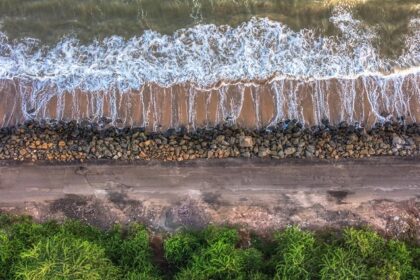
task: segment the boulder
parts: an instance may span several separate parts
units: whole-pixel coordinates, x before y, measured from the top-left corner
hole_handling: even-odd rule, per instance
[[[240,136],[239,140],[239,144],[241,148],[251,148],[254,144],[253,138],[250,136]]]
[[[292,147],[289,147],[284,150],[285,155],[289,156],[294,154],[296,152],[296,148]]]

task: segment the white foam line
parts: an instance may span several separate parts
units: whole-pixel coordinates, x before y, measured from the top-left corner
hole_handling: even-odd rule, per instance
[[[420,75],[420,67],[412,67],[408,69],[400,70],[397,72],[389,74],[385,74],[380,72],[366,72],[355,75],[341,76],[315,77],[308,78],[306,77],[299,77],[286,75],[282,75],[274,76],[268,79],[262,79],[267,84],[271,84],[275,82],[284,81],[297,81],[311,83],[309,82],[326,81],[335,79],[338,80],[345,80],[352,81],[367,77],[368,78],[388,80],[398,79],[404,77],[411,75]],[[183,85],[188,85],[193,87],[198,90],[203,91],[207,91],[218,90],[224,87],[235,86],[242,85],[248,87],[256,87],[261,85],[261,80],[252,81],[240,80],[238,81],[221,81],[217,83],[217,86],[214,85],[209,87],[202,87],[199,85],[192,83],[183,83]],[[158,85],[163,88],[175,86],[173,85]]]
[[[138,89],[147,84],[155,84],[161,87],[168,88],[178,84],[190,84],[201,90],[214,90],[229,85],[243,84],[247,86],[256,85],[253,81],[293,79],[306,81],[336,79],[355,79],[367,76],[373,76],[383,79],[392,79],[398,76],[420,73],[420,21],[416,18],[410,21],[411,33],[407,38],[402,56],[394,60],[381,58],[373,43],[376,37],[375,31],[367,29],[363,23],[353,18],[349,11],[337,9],[329,20],[343,33],[340,37],[324,37],[315,35],[315,31],[306,29],[296,32],[281,23],[264,18],[254,18],[236,27],[199,24],[191,28],[178,30],[172,35],[163,35],[153,31],[146,31],[142,36],[134,37],[127,41],[120,37],[114,36],[83,46],[74,38],[65,38],[54,47],[49,49],[44,47],[34,39],[27,39],[20,42],[9,42],[6,36],[0,33],[0,79],[16,79],[36,83],[45,88],[55,87],[61,91],[72,91],[76,89],[93,92],[110,90],[115,87],[120,92],[127,92],[131,89]]]

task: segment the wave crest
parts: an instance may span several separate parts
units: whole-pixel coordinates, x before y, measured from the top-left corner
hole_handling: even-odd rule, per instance
[[[29,80],[41,87],[54,86],[60,91],[71,91],[78,89],[89,91],[99,91],[113,88],[123,91],[140,88],[146,84],[151,83],[166,87],[176,84],[190,83],[202,87],[209,87],[221,81],[246,81],[263,80],[278,76],[285,76],[298,79],[311,79],[348,78],[373,73],[384,75],[390,74],[404,68],[411,72],[418,72],[420,57],[420,34],[418,27],[419,19],[413,19],[410,27],[414,30],[406,42],[405,52],[396,60],[382,59],[375,48],[373,42],[376,37],[375,32],[365,27],[363,22],[354,19],[349,11],[338,7],[330,20],[343,34],[338,37],[327,37],[317,36],[315,31],[306,29],[294,33],[287,25],[264,18],[253,18],[237,27],[201,24],[191,28],[178,30],[171,36],[148,30],[143,35],[126,40],[115,35],[102,41],[96,41],[89,45],[83,45],[75,38],[64,38],[53,48],[43,47],[40,41],[30,38],[17,42],[10,42],[5,35],[0,33],[0,79],[15,79]]]

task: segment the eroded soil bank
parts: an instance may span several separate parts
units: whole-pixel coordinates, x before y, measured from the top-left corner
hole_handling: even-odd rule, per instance
[[[31,215],[39,220],[74,218],[108,229],[112,224],[138,221],[157,231],[173,231],[183,228],[201,228],[209,224],[236,225],[264,234],[294,224],[310,229],[341,228],[347,226],[370,226],[389,236],[414,238],[420,241],[420,158],[383,157],[379,158],[334,161],[304,160],[287,160],[281,161],[254,159],[197,160],[179,163],[171,162],[138,162],[133,164],[110,161],[91,162],[87,164],[37,164],[3,161],[0,170],[0,211]]]

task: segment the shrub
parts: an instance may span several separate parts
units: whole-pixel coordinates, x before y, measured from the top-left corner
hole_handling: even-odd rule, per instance
[[[207,243],[208,244],[212,244],[217,242],[221,242],[229,244],[236,245],[239,241],[239,235],[236,229],[232,229],[224,227],[219,227],[209,226],[204,230],[203,235],[204,239]]]
[[[365,266],[353,251],[349,251],[343,248],[332,246],[327,248],[326,252],[323,257],[320,273],[320,279],[325,280],[345,280],[368,279],[367,267]]]
[[[164,241],[164,249],[165,257],[170,264],[175,264],[178,268],[187,264],[191,259],[194,252],[200,247],[200,243],[198,237],[190,233],[177,233]]]
[[[311,233],[303,231],[296,227],[290,227],[276,236],[277,244],[277,253],[275,259],[277,260],[276,265],[276,272],[275,279],[310,279],[314,272],[313,269],[315,268],[314,264],[315,238]]]
[[[132,224],[128,232],[127,236],[123,239],[122,232],[117,229],[112,233],[107,241],[109,244],[107,247],[107,252],[113,257],[116,264],[121,267],[127,279],[137,279],[134,277],[141,277],[138,275],[142,275],[143,279],[154,279],[158,275],[157,270],[152,261],[152,254],[149,242],[149,234],[145,228],[137,224]]]
[[[370,279],[380,280],[384,279],[399,280],[401,279],[401,274],[398,267],[394,262],[386,261],[380,266],[371,268],[370,275]]]
[[[11,252],[11,248],[10,244],[9,239],[5,231],[1,230],[0,231],[0,279],[5,279],[9,269],[10,264]]]
[[[104,250],[96,244],[70,236],[60,234],[50,238],[44,238],[31,248],[22,252],[16,265],[13,269],[16,279],[40,280],[57,279],[85,279],[89,280],[104,279],[118,279],[118,272],[117,268],[113,266],[110,260],[106,258]]]
[[[373,264],[375,264],[382,256],[381,252],[383,252],[385,247],[385,240],[381,237],[375,232],[370,230],[361,230],[350,228],[344,230],[344,241],[347,247],[355,253],[359,257]]]
[[[420,248],[414,245],[410,247],[410,249],[413,259],[413,267],[417,269],[418,270],[420,270]]]
[[[195,252],[189,265],[183,269],[176,275],[176,279],[247,279],[247,275],[253,275],[257,278],[263,275],[256,272],[261,269],[262,263],[262,254],[256,249],[245,249],[236,248],[236,245],[239,240],[239,236],[237,231],[233,229],[209,227],[202,233],[206,242],[203,247]]]
[[[392,275],[395,277],[393,279],[420,279],[419,271],[417,271],[413,265],[413,258],[410,252],[405,243],[395,240],[389,240],[383,253],[383,260],[384,264],[382,265],[380,270],[377,275],[373,274],[371,275],[377,279],[383,275]]]
[[[237,279],[239,275],[242,275],[239,255],[235,253],[235,249],[233,245],[224,243],[223,241],[218,241],[213,244],[199,253],[193,256],[191,268],[187,273],[188,277],[186,277],[185,272],[181,272],[180,276],[176,279],[185,279],[189,278],[196,279]]]
[[[260,251],[255,248],[247,248],[249,249],[238,250],[238,253],[240,257],[240,264],[242,268],[243,272],[244,271],[248,274],[256,273],[256,272],[260,271],[263,266],[263,255]]]
[[[130,271],[122,277],[122,280],[156,280],[160,279],[158,276],[150,274],[151,273],[146,272]]]
[[[60,227],[60,232],[65,234],[66,235],[70,235],[76,237],[99,244],[101,244],[103,240],[105,237],[105,233],[99,229],[79,221],[75,220],[66,220]]]
[[[420,279],[420,247],[396,240],[386,240],[373,231],[367,230],[347,229],[343,232],[326,232],[318,236],[293,226],[276,234],[274,240],[252,235],[249,245],[243,246],[237,229],[210,226],[204,230],[195,232],[180,232],[171,236],[163,242],[163,255],[154,254],[150,244],[148,231],[142,226],[133,223],[126,231],[117,225],[111,231],[103,231],[77,221],[67,221],[62,224],[52,222],[37,224],[27,217],[8,216],[0,215],[0,280],[19,279],[55,279],[59,280],[70,279],[144,280],[167,279],[214,279],[262,280],[273,279],[335,279],[339,280],[366,279],[412,280]],[[156,258],[160,258],[163,274],[154,263]]]
[[[384,257],[387,259],[389,259],[399,263],[399,265],[404,266],[411,266],[412,262],[412,258],[410,252],[407,247],[406,244],[400,241],[396,240],[389,240],[386,245],[386,247]]]
[[[22,251],[31,247],[42,239],[46,237],[52,236],[58,232],[59,227],[56,223],[52,222],[40,224],[33,222],[30,218],[25,218],[13,224],[12,224],[8,230],[11,243],[12,247],[14,251],[13,253],[16,257]]]
[[[124,235],[122,229],[119,225],[115,225],[111,230],[105,233],[102,237],[101,243],[102,245],[105,249],[106,255],[110,258],[113,263],[118,264],[121,262],[121,248],[122,244],[124,241]]]
[[[3,245],[1,250],[7,250],[3,257],[7,259],[5,264],[1,265],[0,270],[0,279],[12,279],[12,274],[11,270],[12,264],[16,263],[21,252],[32,247],[35,244],[45,237],[51,236],[57,232],[59,227],[56,222],[49,222],[42,224],[34,223],[29,217],[23,216],[23,217],[4,215],[0,215],[0,225],[3,230],[1,235]]]
[[[344,239],[346,247],[356,255],[352,259],[359,259],[369,267],[369,279],[391,279],[395,280],[402,279],[416,279],[419,272],[413,267],[413,259],[410,252],[405,243],[400,241],[392,240],[387,241],[376,233],[370,230],[359,230],[350,228],[344,231]]]
[[[250,238],[251,237],[250,244],[251,242],[251,247],[256,249],[262,253],[262,257],[263,261],[262,263],[261,272],[265,275],[270,275],[272,280],[276,272],[275,269],[279,261],[279,255],[277,254],[278,248],[278,242],[274,238],[270,238],[259,236],[251,232]],[[258,274],[254,277],[260,277]]]
[[[254,280],[269,280],[274,278],[270,277],[267,275],[261,272],[257,272],[249,274],[247,278],[245,279]]]

